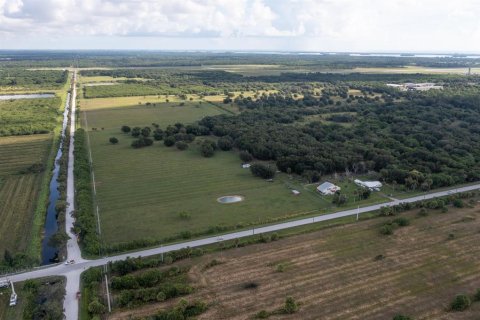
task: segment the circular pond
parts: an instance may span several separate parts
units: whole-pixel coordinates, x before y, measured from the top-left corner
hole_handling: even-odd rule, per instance
[[[218,198],[217,200],[219,203],[226,204],[239,202],[244,200],[244,197],[236,195],[232,196],[226,196]]]

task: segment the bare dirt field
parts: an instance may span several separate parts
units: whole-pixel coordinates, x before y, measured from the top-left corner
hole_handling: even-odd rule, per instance
[[[468,310],[463,312],[448,312],[448,306],[457,293],[472,295],[480,286],[480,204],[473,208],[451,209],[446,213],[431,210],[427,217],[418,217],[417,210],[402,215],[410,219],[411,225],[396,229],[393,235],[387,236],[379,234],[379,227],[390,218],[381,218],[282,239],[278,241],[229,250],[177,263],[191,265],[190,278],[197,290],[185,298],[190,301],[197,299],[204,301],[209,305],[209,310],[197,319],[252,319],[261,310],[273,311],[282,307],[286,297],[291,295],[300,305],[299,311],[292,315],[272,315],[268,319],[391,319],[398,313],[409,315],[414,319],[479,319],[480,302],[474,302]],[[152,315],[177,301],[170,301],[147,305],[134,310],[117,310],[108,319],[130,319],[131,314],[137,317]],[[209,268],[204,267],[214,259],[222,263]],[[259,286],[255,289],[245,289],[245,284],[252,282]]]

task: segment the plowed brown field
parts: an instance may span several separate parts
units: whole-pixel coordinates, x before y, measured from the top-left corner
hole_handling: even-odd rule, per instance
[[[418,217],[416,212],[405,213],[411,220],[410,226],[397,229],[392,236],[379,235],[378,228],[387,218],[375,219],[350,225],[328,229],[283,239],[278,241],[225,251],[180,263],[192,264],[191,277],[198,290],[186,299],[200,299],[210,304],[209,310],[197,319],[252,319],[256,313],[263,309],[270,311],[281,308],[287,296],[291,296],[302,305],[296,314],[272,316],[268,319],[391,319],[397,313],[407,314],[416,319],[480,319],[480,302],[474,302],[468,311],[455,313],[446,311],[452,299],[458,293],[473,294],[480,286],[480,204],[474,208],[452,209],[447,213],[432,212],[426,217]],[[155,314],[158,310],[172,304],[172,301],[145,306],[134,310],[114,312],[109,319],[128,319],[132,315],[138,317]],[[204,270],[204,266],[213,259],[222,260],[222,264]],[[243,285],[248,282],[258,283],[258,289],[244,289]],[[282,262],[284,271],[279,273],[276,266]],[[385,255],[383,260],[374,259],[378,255]]]

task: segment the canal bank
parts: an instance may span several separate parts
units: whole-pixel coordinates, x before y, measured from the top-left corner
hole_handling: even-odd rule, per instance
[[[45,265],[56,262],[63,257],[58,256],[59,251],[58,244],[59,237],[53,238],[60,228],[59,224],[64,223],[65,207],[65,197],[66,169],[65,167],[66,155],[65,151],[68,151],[69,136],[67,134],[67,130],[69,118],[71,99],[71,94],[68,92],[65,104],[62,126],[60,133],[60,140],[54,162],[54,167],[51,176],[49,187],[49,195],[47,211],[45,219],[41,252],[41,264]]]

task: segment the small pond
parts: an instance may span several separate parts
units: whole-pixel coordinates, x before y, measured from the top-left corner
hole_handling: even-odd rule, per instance
[[[10,100],[27,99],[46,98],[51,98],[55,97],[55,94],[51,93],[40,93],[38,94],[18,94],[4,95],[0,95],[0,101],[5,100]]]
[[[234,203],[243,201],[244,199],[244,197],[236,195],[232,196],[226,196],[218,198],[217,200],[219,203],[226,204]]]

